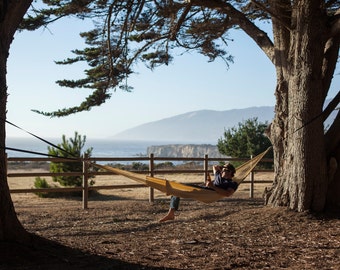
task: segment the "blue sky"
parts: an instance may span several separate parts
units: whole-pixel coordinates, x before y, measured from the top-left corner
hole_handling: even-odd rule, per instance
[[[54,61],[66,59],[73,56],[70,50],[84,47],[83,41],[79,36],[79,32],[88,30],[89,25],[81,21],[66,20],[56,23],[48,28],[30,32],[17,33],[12,44],[8,61],[8,67],[7,82],[9,95],[7,105],[8,110],[7,119],[19,126],[44,138],[60,138],[64,134],[69,137],[73,137],[75,131],[90,138],[108,138],[122,131],[145,123],[162,119],[188,112],[207,109],[219,111],[256,106],[275,106],[274,92],[276,79],[274,67],[255,43],[240,31],[235,32],[230,36],[235,41],[230,43],[229,52],[236,57],[228,70],[223,61],[208,63],[205,57],[195,54],[176,57],[174,62],[170,65],[150,71],[141,64],[136,67],[137,74],[128,79],[128,84],[135,88],[131,93],[123,92],[118,89],[106,103],[89,111],[62,118],[51,118],[33,113],[31,109],[46,111],[51,111],[70,106],[78,105],[89,94],[88,90],[62,88],[55,84],[55,80],[67,78],[81,78],[85,65],[64,66],[56,65]],[[7,125],[7,137],[30,137],[26,133]],[[333,97],[338,90],[333,86],[329,96]],[[339,86],[339,75],[332,84]],[[208,129],[210,123],[206,123]]]

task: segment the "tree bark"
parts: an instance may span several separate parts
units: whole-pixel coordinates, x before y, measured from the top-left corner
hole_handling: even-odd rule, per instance
[[[1,147],[0,152],[0,217],[0,241],[9,241],[7,240],[16,241],[24,241],[24,242],[29,240],[28,235],[17,218],[17,217],[10,194],[9,188],[7,180],[7,170],[6,165],[7,161],[4,146],[5,148],[5,122],[2,120],[6,119],[6,109],[7,95],[6,78],[5,80],[6,72],[6,61],[3,60],[7,58],[6,57],[3,52],[1,49],[0,53],[0,57],[1,61],[0,66],[0,116],[1,120],[0,129],[0,143]]]
[[[326,18],[315,1],[300,1],[300,8],[293,9],[291,17],[291,28],[287,39],[287,34],[279,24],[274,23],[275,43],[277,47],[276,64],[278,79],[276,94],[277,101],[275,118],[269,131],[269,135],[273,144],[275,156],[275,168],[276,176],[272,187],[267,196],[267,203],[276,206],[286,206],[294,210],[301,211],[310,210],[319,212],[325,210],[328,185],[328,172],[326,147],[322,117],[316,117],[322,114],[323,105],[325,98],[323,75],[324,50],[327,40],[322,38],[327,31],[325,22]],[[289,46],[283,44],[285,40],[289,41]],[[318,20],[308,20],[308,18],[318,18]]]
[[[333,125],[327,132],[325,137],[327,154],[328,154],[328,175],[329,183],[326,201],[326,210],[330,212],[334,212],[335,213],[340,214],[340,163],[339,165],[340,158],[340,131],[339,133],[340,127],[340,111],[339,111]]]

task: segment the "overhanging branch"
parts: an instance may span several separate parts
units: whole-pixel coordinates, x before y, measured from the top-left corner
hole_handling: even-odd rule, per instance
[[[332,24],[330,34],[331,37],[338,37],[340,34],[340,9],[338,9],[335,13],[332,18]]]
[[[286,23],[278,16],[268,8],[263,5],[264,4],[257,2],[259,1],[251,0],[252,4],[253,3],[262,10],[268,13],[270,16],[274,18],[278,21],[289,31],[291,30],[290,25],[289,25]]]
[[[268,36],[266,32],[263,31],[247,18],[245,14],[236,9],[230,4],[227,2],[219,0],[212,0],[208,1],[200,0],[191,0],[190,3],[194,6],[199,6],[217,10],[222,13],[227,14],[231,19],[233,23],[241,28],[249,37],[253,39],[256,43],[274,64],[274,46],[271,40]]]
[[[186,17],[189,12],[192,5],[190,2],[185,8],[179,19],[173,29],[171,29],[170,40],[172,40],[172,41],[176,39],[176,35],[184,21]]]
[[[340,127],[340,109],[333,123],[329,129],[327,131],[325,135],[325,140],[324,138],[325,143],[326,153],[328,157],[329,157],[335,154],[337,150],[340,146],[340,131],[339,133]]]

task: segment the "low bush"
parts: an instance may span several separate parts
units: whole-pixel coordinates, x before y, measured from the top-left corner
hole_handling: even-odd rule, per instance
[[[35,178],[34,187],[38,189],[47,188],[53,188],[53,187],[49,185],[45,178],[37,177]],[[55,192],[36,192],[35,194],[40,197],[43,198],[47,198],[56,197],[58,196],[57,194],[59,193]]]

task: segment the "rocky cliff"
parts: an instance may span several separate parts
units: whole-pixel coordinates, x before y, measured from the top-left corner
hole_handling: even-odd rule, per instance
[[[225,157],[218,152],[217,146],[209,144],[168,144],[170,145],[165,145],[149,146],[147,149],[147,154],[153,153],[155,157],[203,157],[207,154],[210,158],[221,158]]]

